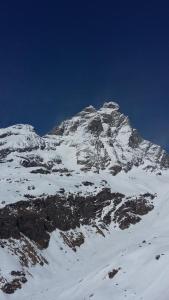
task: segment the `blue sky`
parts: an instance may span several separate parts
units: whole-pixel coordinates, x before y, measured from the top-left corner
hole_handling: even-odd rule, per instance
[[[122,112],[130,116],[133,126],[139,130],[144,137],[169,149],[169,15],[169,1],[163,1],[76,1],[8,1],[0,2],[0,128],[16,123],[31,123],[40,134],[46,133],[58,122],[73,115],[89,104],[99,107],[106,100],[115,100],[120,104]]]

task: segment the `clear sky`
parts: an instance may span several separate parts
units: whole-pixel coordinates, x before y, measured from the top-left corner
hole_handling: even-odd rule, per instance
[[[84,107],[91,104],[97,107],[107,100],[114,100],[120,104],[122,112],[129,116],[134,126],[139,129],[143,136],[169,149],[169,1],[122,1],[118,0],[114,1],[87,0],[71,1],[58,0],[24,1],[0,1],[0,128],[16,123],[31,123],[40,134],[46,133],[58,122],[76,113]]]

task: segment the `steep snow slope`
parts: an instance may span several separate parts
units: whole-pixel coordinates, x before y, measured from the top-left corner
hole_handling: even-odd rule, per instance
[[[129,119],[119,112],[119,106],[113,102],[106,103],[98,110],[90,106],[71,119],[63,122],[49,134],[44,137],[39,137],[29,125],[17,125],[4,129],[0,129],[0,206],[0,253],[1,257],[0,272],[0,299],[35,300],[44,299],[57,300],[120,299],[168,300],[168,277],[169,269],[167,265],[169,253],[168,231],[169,225],[168,213],[169,205],[168,201],[169,179],[169,158],[167,153],[158,146],[144,140],[130,124]],[[8,296],[4,293],[14,293]]]

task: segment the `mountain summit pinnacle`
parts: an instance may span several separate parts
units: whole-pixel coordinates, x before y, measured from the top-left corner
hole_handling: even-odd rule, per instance
[[[96,109],[94,106],[90,105],[86,107],[80,112],[76,115],[83,115],[87,113],[87,114],[90,113],[94,113],[103,109],[108,109],[106,108],[110,109],[110,113],[113,110],[119,110],[120,106],[119,108],[119,104],[113,101],[108,101],[104,102],[102,106],[100,108]]]
[[[110,102],[106,102],[103,104],[103,108],[108,108],[117,109],[118,110],[120,108],[118,104],[118,103],[111,101]]]

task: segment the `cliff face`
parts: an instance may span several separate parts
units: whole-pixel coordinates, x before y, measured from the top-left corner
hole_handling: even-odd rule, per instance
[[[76,300],[87,299],[110,299],[110,294],[114,293],[117,300],[122,298],[125,294],[131,299],[154,299],[154,294],[146,289],[147,281],[143,279],[142,288],[147,291],[142,298],[141,286],[138,279],[130,280],[140,271],[144,275],[146,259],[150,263],[146,270],[149,276],[155,268],[154,275],[155,280],[160,269],[156,269],[154,257],[167,247],[162,236],[166,235],[167,215],[167,203],[169,172],[169,156],[161,147],[143,139],[136,130],[132,128],[128,118],[120,113],[118,104],[110,102],[105,104],[98,110],[89,106],[72,118],[63,122],[44,137],[37,136],[32,126],[20,124],[0,130],[0,250],[2,261],[0,268],[0,287],[3,299],[5,293],[14,293],[12,299],[34,299],[39,300],[41,295],[46,299],[68,299]],[[135,267],[130,265],[130,257],[139,257],[140,261]],[[108,281],[117,277],[117,285],[113,285]],[[89,257],[93,258],[93,263],[88,262]],[[154,244],[155,235],[159,242]],[[45,277],[46,271],[51,282]],[[93,284],[89,284],[93,275]],[[152,243],[155,251],[154,253],[151,248]],[[82,281],[77,282],[80,275]],[[53,283],[56,279],[58,286]],[[36,284],[32,282],[32,275]],[[125,279],[123,274],[128,274]],[[126,287],[128,281],[130,287]]]

